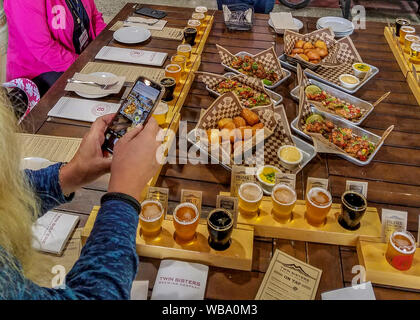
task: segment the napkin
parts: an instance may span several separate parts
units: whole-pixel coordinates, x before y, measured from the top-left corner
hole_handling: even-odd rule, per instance
[[[101,94],[115,94],[119,93],[121,89],[124,84],[126,77],[103,77],[91,75],[87,74],[75,73],[72,79],[83,81],[91,81],[96,82],[100,84],[111,84],[118,80],[118,83],[106,90],[102,89],[98,86],[83,84],[72,83],[68,83],[65,88],[66,91],[76,91],[85,94],[94,94],[92,95]]]
[[[125,21],[124,22],[124,26],[141,26],[147,29],[152,30],[162,30],[166,24],[168,22],[165,20],[160,20],[156,23],[152,25],[148,25],[147,23],[152,23],[157,20],[155,19],[148,19],[140,17],[130,17]]]
[[[295,24],[293,20],[292,14],[288,12],[270,12],[270,18],[274,26],[274,29],[278,32],[279,32],[286,29],[298,31],[298,29]]]

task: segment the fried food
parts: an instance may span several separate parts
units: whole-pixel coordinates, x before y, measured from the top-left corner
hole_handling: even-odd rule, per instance
[[[313,44],[310,42],[306,42],[303,47],[303,49],[310,49],[314,48]]]
[[[236,128],[238,128],[246,126],[246,123],[245,119],[239,116],[238,117],[234,117],[233,120],[234,125],[235,123]]]
[[[229,121],[231,122],[228,122],[224,125],[222,129],[226,129],[231,130],[235,129],[236,127],[233,121]]]
[[[264,67],[262,63],[258,62],[252,57],[247,55],[243,57],[235,57],[231,64],[231,67],[246,75],[258,78],[263,80],[264,84],[271,85],[277,82],[281,79],[281,75],[280,75],[274,70],[268,69]]]
[[[248,124],[252,126],[260,121],[258,115],[252,111],[248,109],[242,109],[241,116],[245,119]]]
[[[220,130],[224,128],[227,123],[233,122],[234,121],[230,118],[224,118],[218,121],[218,126]]]
[[[321,40],[317,40],[314,45],[317,48],[321,48],[327,50],[327,46],[325,42]]]
[[[236,80],[227,79],[220,82],[216,87],[216,91],[222,94],[227,92],[231,92],[235,93],[240,100],[243,106],[251,108],[256,106],[267,105],[270,103],[270,99],[268,95],[262,92],[257,91],[246,85]]]
[[[292,50],[292,54],[297,54],[304,53],[304,49],[300,48],[295,48]]]
[[[299,54],[299,55],[303,60],[308,61],[309,61],[309,57],[307,55],[303,54]]]
[[[308,53],[306,54],[310,61],[311,60],[320,60],[320,56],[316,50],[315,49],[313,50],[308,51]]]
[[[253,131],[251,126],[246,126],[244,127],[238,128],[236,131],[236,136],[237,140],[241,140],[245,141],[253,137]]]
[[[207,132],[208,141],[209,145],[211,145],[216,144],[220,142],[220,131],[217,129],[208,129]]]
[[[327,46],[325,42],[321,40],[317,40],[314,45],[311,41],[297,40],[292,50],[290,55],[293,56],[297,55],[303,60],[311,63],[316,64],[320,63],[322,59],[328,56],[328,51]]]
[[[303,48],[303,47],[305,43],[305,41],[303,40],[298,40],[295,44],[295,48]]]

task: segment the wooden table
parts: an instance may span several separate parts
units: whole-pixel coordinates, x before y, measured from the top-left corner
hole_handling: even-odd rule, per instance
[[[355,179],[369,182],[369,206],[408,211],[408,229],[416,234],[420,202],[420,117],[419,108],[383,36],[384,23],[367,22],[367,30],[357,31],[351,36],[364,61],[379,68],[380,72],[374,79],[356,93],[358,97],[373,102],[387,91],[392,91],[390,97],[378,106],[364,123],[364,127],[380,135],[390,124],[395,124],[395,129],[370,165],[363,167],[356,166],[338,157],[322,154],[311,161],[297,177],[297,195],[302,200],[307,176],[329,178],[332,193],[336,202],[345,188],[346,179]],[[254,241],[254,256],[252,273],[219,268],[210,268],[206,293],[207,299],[253,299],[268,267],[273,251],[279,249],[323,270],[317,297],[323,292],[349,285],[354,275],[351,270],[358,262],[355,248],[296,241],[261,238]],[[24,124],[26,131],[41,134],[74,137],[82,137],[90,127],[89,123],[59,119],[47,119],[47,113],[64,93],[65,81],[91,60],[103,45],[117,46],[112,40],[112,31],[105,30],[84,52],[43,98]],[[257,14],[252,32],[230,32],[225,29],[221,12],[216,12],[214,25],[203,53],[200,70],[218,73],[224,72],[214,44],[219,44],[234,52],[245,50],[251,53],[256,53],[276,43],[276,51],[280,55],[283,49],[282,37],[277,36],[267,24],[268,15]],[[181,188],[203,190],[203,203],[205,212],[215,206],[217,194],[221,191],[229,191],[230,172],[218,165],[179,165],[164,166],[157,185],[170,188],[170,203],[172,207],[179,201]],[[77,192],[74,202],[60,207],[59,209],[81,215],[83,225],[93,205],[97,205],[107,186],[107,176]],[[188,121],[189,130],[195,126],[202,108],[208,107],[213,101],[202,83],[194,82],[186,102],[181,112],[182,120]],[[159,6],[152,6],[167,11],[168,26],[183,27],[194,9]],[[289,91],[297,85],[294,73],[291,78],[276,90],[284,96],[284,103],[289,121],[296,117],[297,105],[290,97]],[[377,299],[420,299],[420,294],[408,291],[374,286]],[[141,258],[138,279],[148,279],[152,290],[160,260]],[[169,52],[169,56],[175,53],[179,41],[153,39],[144,45],[135,47]],[[127,4],[108,26],[110,27],[117,21],[124,20],[133,12],[133,4]],[[303,34],[314,30],[317,18],[299,18],[304,22]]]

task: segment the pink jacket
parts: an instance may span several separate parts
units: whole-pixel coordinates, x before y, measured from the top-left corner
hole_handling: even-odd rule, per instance
[[[7,80],[24,77],[31,79],[43,73],[52,71],[61,72],[66,70],[78,57],[73,44],[73,34],[74,26],[73,17],[67,5],[65,0],[4,0],[4,8],[7,19],[9,36],[7,58]],[[89,36],[93,39],[106,27],[102,15],[97,9],[93,0],[81,0],[90,19]]]

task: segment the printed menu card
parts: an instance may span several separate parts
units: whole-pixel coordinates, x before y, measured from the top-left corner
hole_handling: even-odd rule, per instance
[[[117,112],[120,106],[119,104],[90,100],[72,98],[66,97],[62,97],[50,111],[49,110],[48,116],[60,118],[65,118],[69,119],[82,121],[93,122],[99,117],[108,114]]]
[[[208,266],[201,264],[172,260],[162,260],[158,272],[153,290],[151,300],[203,300],[207,281],[208,271]]]
[[[262,283],[258,291],[255,300],[311,300],[315,299],[322,272],[323,271],[303,262],[279,250],[276,250],[271,261]]]
[[[166,59],[168,53],[140,50],[123,48],[104,46],[98,53],[95,58],[96,59],[112,61],[116,61],[130,63],[147,65],[158,66],[162,66]]]

